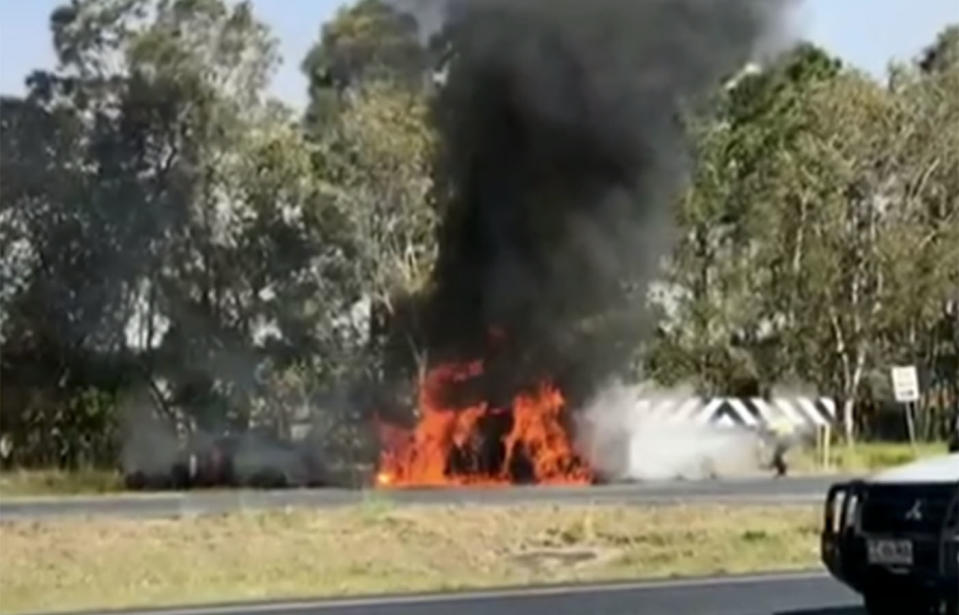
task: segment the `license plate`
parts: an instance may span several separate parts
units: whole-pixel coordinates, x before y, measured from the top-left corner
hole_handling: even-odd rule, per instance
[[[869,540],[867,544],[868,554],[868,560],[870,564],[889,565],[912,565],[913,561],[913,546],[911,541],[907,540]]]

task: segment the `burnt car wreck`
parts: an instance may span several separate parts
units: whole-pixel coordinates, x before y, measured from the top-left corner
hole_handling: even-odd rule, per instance
[[[160,459],[142,460],[127,460],[121,470],[125,487],[131,490],[179,490],[201,488],[230,487],[264,488],[268,489],[322,487],[329,484],[324,465],[313,447],[307,441],[289,442],[254,433],[245,433],[214,438],[196,437],[173,453]]]

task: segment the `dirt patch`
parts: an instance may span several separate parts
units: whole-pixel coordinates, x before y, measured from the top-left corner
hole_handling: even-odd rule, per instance
[[[562,568],[570,568],[594,562],[603,558],[610,559],[613,552],[591,549],[540,549],[515,554],[511,557],[516,563],[528,569],[535,570]]]

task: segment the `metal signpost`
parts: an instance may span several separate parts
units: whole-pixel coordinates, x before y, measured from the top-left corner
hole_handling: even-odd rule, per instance
[[[904,403],[910,443],[915,447],[915,428],[913,415],[916,403],[920,398],[920,390],[917,368],[913,365],[908,366],[894,366],[891,370],[893,389],[896,402]]]

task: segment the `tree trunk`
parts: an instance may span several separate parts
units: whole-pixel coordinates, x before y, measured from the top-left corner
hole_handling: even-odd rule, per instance
[[[854,443],[855,434],[854,425],[854,409],[855,399],[847,396],[844,400],[842,412],[842,422],[844,433],[844,437],[847,444],[851,444]]]
[[[838,325],[836,331],[840,340],[839,347],[839,353],[843,366],[841,382],[842,402],[842,424],[845,440],[849,444],[853,444],[855,439],[855,405],[858,391],[865,369],[866,354],[863,342],[858,342],[854,357],[850,356],[849,347],[842,340]]]

